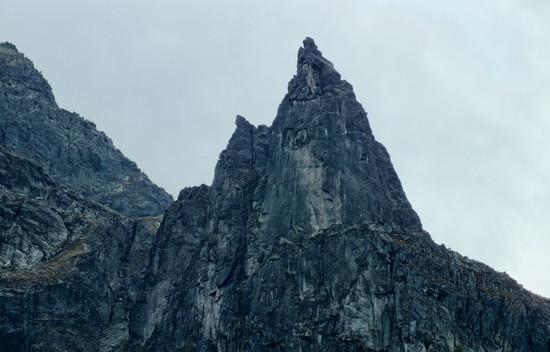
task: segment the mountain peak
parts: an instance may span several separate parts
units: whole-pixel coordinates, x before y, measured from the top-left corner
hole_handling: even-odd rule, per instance
[[[17,53],[19,53],[16,46],[13,44],[9,42],[0,42],[0,48],[3,49],[2,51],[8,50]]]
[[[0,46],[0,315],[0,345],[3,351],[95,351],[99,352],[238,351],[333,351],[452,352],[457,351],[550,352],[550,301],[531,294],[506,275],[433,243],[408,201],[386,150],[371,133],[366,112],[357,100],[350,84],[342,80],[330,62],[324,58],[312,39],[307,37],[298,55],[298,70],[271,126],[255,126],[237,114],[235,130],[217,164],[212,186],[186,187],[163,215],[129,219],[96,204],[93,200],[130,215],[155,215],[169,204],[169,196],[153,184],[88,121],[53,106],[39,105],[28,79],[36,76],[22,54],[9,54],[13,49]]]
[[[303,47],[299,48],[297,62],[297,73],[289,84],[289,98],[292,100],[308,100],[317,98],[326,91],[332,88],[341,81],[340,74],[335,70],[333,65],[330,61],[323,57],[322,53],[318,48],[314,40],[310,37],[306,37],[303,42]]]
[[[0,91],[4,92],[4,98],[14,98],[27,103],[21,104],[21,108],[26,109],[32,109],[37,106],[44,107],[57,107],[50,85],[29,59],[25,57],[23,53],[19,52],[14,44],[7,42],[2,42],[0,45]]]
[[[331,62],[324,58],[312,38],[306,38],[298,53],[297,72],[289,83],[289,90],[280,105],[273,125],[255,127],[239,116],[226,150],[221,153],[211,188],[187,190],[166,214],[154,248],[145,302],[134,315],[149,325],[136,330],[135,350],[156,351],[184,350],[229,352],[238,351],[441,351],[550,351],[550,306],[529,295],[508,278],[436,245],[423,230],[421,221],[408,201],[386,150],[372,135],[366,112],[356,98],[351,85],[341,79]]]
[[[128,159],[117,149],[106,135],[96,129],[94,124],[74,113],[69,112],[58,107],[50,85],[33,63],[11,43],[0,43],[0,128],[1,144],[7,151],[32,160],[44,168],[46,173],[59,183],[68,186],[73,190],[82,195],[129,216],[138,216],[159,215],[172,201],[171,196],[150,181],[133,162]]]
[[[313,38],[309,37],[306,37],[303,41],[303,45],[304,49],[309,50],[317,50],[317,47]]]
[[[299,50],[297,72],[289,83],[289,91],[281,103],[272,127],[254,127],[241,116],[237,116],[236,129],[220,159],[216,169],[212,190],[217,215],[240,209],[240,218],[256,219],[261,232],[275,236],[309,236],[334,226],[348,226],[365,223],[385,226],[389,228],[403,228],[421,230],[422,226],[418,217],[409,203],[384,147],[375,140],[369,125],[366,112],[356,98],[351,85],[342,80],[331,62],[324,57],[312,38],[307,37]],[[242,208],[248,198],[253,205]]]

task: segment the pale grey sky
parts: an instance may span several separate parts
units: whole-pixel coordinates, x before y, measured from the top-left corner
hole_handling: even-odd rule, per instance
[[[257,124],[270,124],[295,68],[297,50],[305,36],[312,36],[325,55],[354,87],[358,97],[368,111],[374,134],[388,148],[409,198],[434,240],[510,275],[532,291],[550,297],[550,64],[550,2],[546,0],[425,1],[371,0],[345,1],[248,0],[215,1],[59,0],[0,0],[0,41],[11,41],[30,58],[48,79],[61,106],[94,121],[128,157],[134,160],[154,181],[175,195],[184,186],[210,183],[218,154],[225,146],[233,130],[237,112]]]

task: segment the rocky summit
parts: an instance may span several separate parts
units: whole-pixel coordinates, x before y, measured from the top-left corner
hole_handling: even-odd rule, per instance
[[[50,85],[35,68],[30,60],[26,58],[11,43],[0,43],[0,144],[5,150],[33,160],[45,169],[50,176],[68,186],[85,197],[107,206],[125,215],[132,216],[160,215],[172,201],[171,196],[150,181],[146,175],[139,170],[135,163],[126,158],[119,150],[114,147],[112,141],[103,133],[98,131],[93,123],[75,114],[57,107]]]
[[[324,57],[311,38],[306,38],[298,52],[297,69],[271,126],[255,126],[237,115],[235,132],[218,160],[212,184],[183,189],[175,202],[125,158],[92,123],[58,108],[47,82],[12,44],[0,44],[0,351],[224,351],[509,352],[514,351],[550,352],[550,300],[527,291],[509,277],[433,242],[406,197],[386,149],[373,136],[365,110],[356,99],[351,85],[341,78],[331,62]]]

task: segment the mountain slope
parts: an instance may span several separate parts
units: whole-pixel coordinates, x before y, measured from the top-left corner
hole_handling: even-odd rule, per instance
[[[365,112],[356,99],[350,84],[342,80],[330,62],[322,56],[312,39],[307,38],[298,54],[297,74],[291,80],[272,127],[254,126],[238,115],[235,131],[225,151],[221,153],[212,185],[185,189],[168,211],[156,237],[143,300],[133,308],[131,330],[136,338],[131,345],[135,350],[162,351],[522,351],[550,351],[550,301],[529,293],[507,276],[435,244],[423,230],[418,217],[408,202],[385,149],[372,135]]]
[[[31,61],[18,52],[14,45],[7,43],[0,43],[0,144],[8,151],[33,160],[43,167],[49,175],[86,197],[94,200],[126,215],[133,216],[157,215],[163,212],[173,199],[166,192],[154,184],[129,160],[113,145],[111,140],[101,132],[97,131],[94,124],[75,114],[59,108],[56,103],[49,84],[34,67]]]

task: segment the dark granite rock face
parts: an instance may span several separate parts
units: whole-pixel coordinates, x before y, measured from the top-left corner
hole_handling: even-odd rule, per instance
[[[118,351],[127,349],[129,341],[129,310],[143,290],[143,279],[149,260],[149,253],[163,216],[143,217],[136,220],[133,216],[159,215],[171,202],[171,197],[153,183],[130,161],[123,156],[103,133],[97,131],[92,123],[57,107],[50,86],[29,60],[8,43],[1,43],[0,49],[0,351]]]
[[[225,151],[221,153],[212,186],[185,189],[166,214],[153,249],[144,298],[134,309],[132,350],[168,351],[550,351],[550,301],[529,293],[510,278],[433,243],[406,198],[386,150],[372,135],[365,111],[356,100],[351,85],[341,79],[331,63],[321,55],[312,39],[307,38],[298,54],[298,67],[272,126],[254,126],[238,115],[235,131]]]
[[[129,337],[129,311],[142,290],[143,280],[155,234],[161,222],[162,217],[127,218],[109,209],[86,199],[55,182],[40,166],[29,160],[0,150],[0,351],[121,351],[127,348]]]
[[[154,184],[129,160],[113,145],[111,140],[101,132],[97,131],[94,124],[75,114],[59,108],[56,103],[49,84],[34,67],[31,61],[18,52],[14,45],[7,43],[0,43],[0,145],[8,151],[33,160],[43,167],[50,176],[88,198],[94,200],[126,215],[133,216],[160,215],[173,200],[166,192]]]
[[[307,38],[298,54],[298,66],[272,126],[254,126],[238,115],[234,134],[219,159],[212,185],[184,189],[162,217],[132,219],[86,198],[86,175],[62,186],[58,172],[69,165],[50,167],[0,149],[0,351],[259,351],[524,352],[550,352],[550,301],[526,291],[511,278],[434,243],[408,201],[384,147],[373,137],[364,108],[357,102],[351,85],[342,79],[330,61],[324,58],[312,39]],[[55,127],[61,115],[45,82],[34,75],[32,67],[19,70],[20,82],[2,90],[8,111],[15,100],[31,102],[20,109],[56,111]],[[127,206],[142,192],[136,188],[125,197],[100,202],[134,216]],[[2,44],[0,54],[8,52],[29,65],[10,45]],[[98,174],[90,176],[91,186],[103,175],[101,158]],[[36,145],[15,142],[30,154]],[[68,156],[68,144],[55,144]],[[84,128],[82,133],[97,134],[94,128]],[[84,157],[85,168],[95,164]],[[112,190],[106,187],[104,194],[107,198]],[[57,132],[46,135],[56,140]]]

